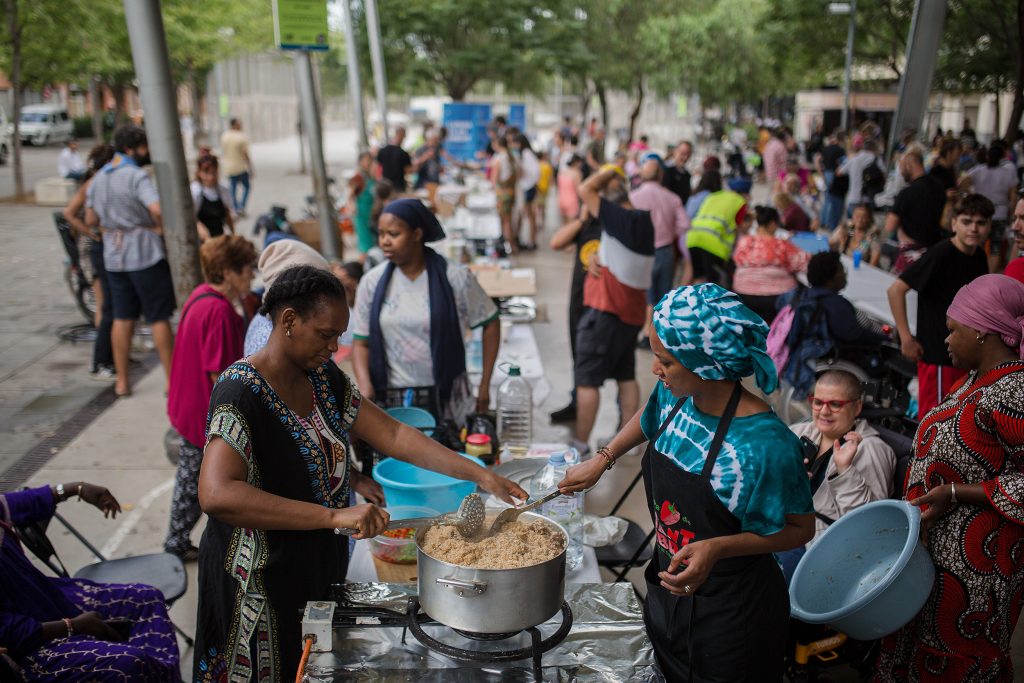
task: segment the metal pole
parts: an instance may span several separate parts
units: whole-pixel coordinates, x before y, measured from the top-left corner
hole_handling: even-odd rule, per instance
[[[389,128],[387,118],[387,92],[386,75],[381,47],[380,28],[376,4],[376,0],[364,0],[367,22],[367,30],[369,39],[370,53],[378,110],[381,118],[383,134],[385,145],[390,139]]]
[[[347,62],[347,70],[350,102],[352,102],[360,136],[359,140],[361,149],[369,149],[368,138],[362,100],[362,88],[358,68],[358,58],[351,9],[350,0],[341,0],[344,18],[344,22]]]
[[[851,0],[850,5],[845,63],[844,88],[843,86],[844,98],[844,104],[841,119],[841,126],[842,130],[847,131],[849,122],[851,89],[853,53],[855,36],[856,6],[856,0]]]
[[[890,132],[888,154],[894,150],[903,131],[909,128],[920,129],[923,116],[928,107],[930,90],[948,7],[947,0],[917,0],[908,37],[905,64],[900,81],[897,107]]]
[[[326,168],[323,151],[321,122],[314,83],[313,62],[310,52],[306,50],[296,51],[295,60],[303,127],[308,143],[314,193],[316,198],[321,236],[321,251],[328,260],[341,258],[342,248],[335,211],[328,193]]]
[[[162,18],[160,0],[124,0],[125,15],[140,95],[144,110],[149,148],[159,193],[167,254],[178,301],[182,303],[203,280],[199,265],[196,224],[176,105],[176,85],[172,79]]]

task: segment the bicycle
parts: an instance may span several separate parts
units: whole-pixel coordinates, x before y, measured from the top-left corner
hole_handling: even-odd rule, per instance
[[[83,269],[76,236],[70,224],[64,217],[62,212],[54,212],[53,217],[58,234],[65,251],[63,278],[76,305],[90,326],[94,326],[97,309],[97,304],[91,281]]]

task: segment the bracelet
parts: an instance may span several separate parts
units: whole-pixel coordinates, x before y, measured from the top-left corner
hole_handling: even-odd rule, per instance
[[[610,450],[606,447],[602,447],[595,453],[605,458],[607,463],[604,470],[611,470],[615,463],[615,459]]]
[[[66,617],[61,620],[65,623],[67,630],[67,638],[71,638],[74,634],[73,624],[71,619]]]
[[[955,483],[951,483],[951,497],[950,502],[955,504],[958,503],[956,492],[956,490]]]

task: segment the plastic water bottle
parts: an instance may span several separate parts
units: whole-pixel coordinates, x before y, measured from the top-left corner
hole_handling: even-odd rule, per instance
[[[860,268],[863,257],[862,249],[858,248],[854,250],[852,257],[853,263],[853,267],[856,271]]]
[[[569,533],[569,545],[567,551],[567,567],[570,571],[578,568],[582,561],[584,494],[580,492],[572,496],[560,496],[544,504],[539,510],[540,514],[562,525]],[[572,460],[578,461],[578,456],[571,451],[551,453],[547,465],[532,479],[530,495],[533,500],[552,491],[563,478]]]
[[[525,457],[530,447],[532,436],[532,393],[530,385],[521,375],[520,368],[516,366],[509,366],[508,377],[500,386],[497,397],[498,437],[503,454],[501,460]]]

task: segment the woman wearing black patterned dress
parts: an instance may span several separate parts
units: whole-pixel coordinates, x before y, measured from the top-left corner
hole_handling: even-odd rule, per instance
[[[922,536],[936,566],[936,581],[926,604],[912,622],[884,640],[876,678],[881,681],[1013,681],[1010,642],[1024,599],[1024,364],[1021,360],[1024,323],[1024,285],[1004,275],[985,275],[961,289],[947,313],[947,345],[954,365],[970,373],[947,399],[924,417],[915,436],[915,455],[906,474],[905,498],[922,507]]]
[[[349,319],[344,289],[333,275],[307,265],[284,270],[265,296],[262,312],[270,316],[274,328],[265,348],[227,368],[213,390],[199,489],[200,504],[210,517],[199,550],[199,618],[194,669],[195,681],[249,680],[262,683],[293,679],[301,653],[300,611],[308,600],[323,599],[330,583],[344,581],[347,547],[331,530],[338,527],[357,528],[359,539],[380,533],[388,522],[387,512],[370,504],[346,507],[349,498],[348,437],[349,431],[381,452],[457,478],[471,480],[507,501],[527,496],[518,486],[449,451],[419,432],[394,421],[370,402],[363,403],[354,383],[330,361]]]

